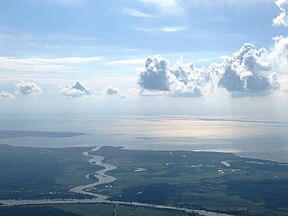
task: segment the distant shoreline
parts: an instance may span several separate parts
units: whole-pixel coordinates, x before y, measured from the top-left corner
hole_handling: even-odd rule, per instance
[[[0,140],[2,139],[11,138],[15,138],[34,137],[41,137],[56,138],[60,138],[71,137],[87,135],[86,133],[72,132],[58,132],[40,131],[33,131],[15,130],[0,130]]]

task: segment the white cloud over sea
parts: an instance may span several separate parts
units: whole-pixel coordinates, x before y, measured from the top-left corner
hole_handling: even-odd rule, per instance
[[[288,39],[284,37],[275,38],[275,46],[270,52],[264,48],[257,49],[253,44],[244,44],[237,52],[233,53],[231,57],[226,57],[222,63],[213,63],[207,67],[196,68],[192,62],[186,63],[179,61],[175,64],[170,64],[166,58],[160,56],[148,57],[145,64],[144,68],[139,71],[138,79],[138,83],[143,92],[151,91],[152,92],[162,92],[162,94],[173,96],[184,96],[189,97],[208,96],[224,89],[229,92],[234,96],[253,96],[269,94],[280,88],[279,76],[288,72],[285,69],[288,63],[287,59],[288,55],[287,49]]]
[[[6,91],[2,91],[1,93],[0,91],[0,98],[15,98],[14,95]]]
[[[86,96],[88,96],[92,94],[84,84],[78,81],[71,87],[60,87],[59,90],[60,93],[67,97],[76,98]]]
[[[23,81],[17,84],[16,85],[16,93],[20,95],[27,96],[35,96],[41,93],[42,90],[41,89],[38,85],[32,82],[25,82]]]

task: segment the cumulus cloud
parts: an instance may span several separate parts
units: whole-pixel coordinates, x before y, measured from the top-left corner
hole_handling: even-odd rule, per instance
[[[91,92],[85,86],[85,85],[78,81],[71,87],[59,88],[60,93],[64,95],[65,96],[74,98],[79,97],[88,96],[86,95],[91,95]]]
[[[284,79],[280,81],[281,83],[280,87],[282,92],[287,93],[288,93],[288,80],[286,76],[286,79]]]
[[[145,63],[145,68],[140,72],[139,77],[138,84],[144,89],[152,90],[169,91],[170,89],[169,78],[168,61],[160,56],[157,56],[153,57],[148,57]]]
[[[234,53],[232,57],[227,59],[219,66],[214,69],[214,73],[220,75],[219,85],[230,92],[255,93],[253,94],[262,93],[269,93],[272,89],[276,89],[280,86],[277,80],[277,74],[272,71],[272,65],[268,58],[268,51],[263,48],[257,50],[254,45],[250,44],[244,44],[239,51]]]
[[[282,25],[286,27],[288,26],[288,0],[276,0],[275,2],[276,4],[279,8],[281,12],[279,16],[276,17],[273,21],[274,24],[278,26],[281,26]]]
[[[195,97],[207,94],[210,92],[213,87],[213,76],[209,70],[205,68],[194,68],[192,63],[186,64],[179,60],[175,65],[170,65],[168,61],[164,58],[160,56],[155,56],[153,57],[148,57],[145,64],[145,68],[140,71],[139,76],[138,83],[142,90],[155,91],[161,91],[167,94],[175,96],[180,96]]]
[[[213,91],[215,83],[214,82],[214,77],[210,70],[204,67],[200,68],[195,68],[192,62],[186,64],[179,60],[176,64],[171,67],[171,73],[173,74],[172,78],[173,80],[172,84],[173,88],[173,95],[178,96],[197,97],[203,95],[201,96],[208,95]]]
[[[288,37],[279,36],[274,38],[275,43],[274,47],[267,57],[269,57],[271,62],[273,62],[273,65],[276,70],[282,73],[287,73],[288,71]]]
[[[13,95],[10,93],[6,91],[2,91],[1,93],[0,91],[0,98],[15,98],[14,95]]]
[[[226,58],[222,63],[214,63],[207,67],[198,68],[194,66],[192,62],[186,64],[180,61],[173,65],[169,64],[168,60],[160,56],[148,57],[146,61],[145,66],[140,72],[138,78],[138,83],[142,90],[142,92],[160,92],[163,94],[173,96],[194,97],[211,95],[217,92],[219,88],[223,88],[234,95],[243,96],[247,96],[269,94],[274,90],[279,88],[278,74],[273,71],[273,67],[271,54],[265,48],[257,49],[251,44],[244,44],[239,51],[234,53],[231,57]]]
[[[112,85],[108,85],[110,86],[107,86],[105,90],[105,94],[108,96],[114,96],[125,97],[125,96],[120,89]]]
[[[41,93],[41,88],[36,84],[32,82],[25,82],[23,81],[17,84],[16,85],[16,90],[17,94],[27,96],[33,96],[37,95]]]

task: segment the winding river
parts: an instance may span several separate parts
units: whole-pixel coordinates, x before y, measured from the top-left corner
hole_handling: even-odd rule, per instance
[[[87,175],[86,174],[86,178],[90,178],[91,175],[98,179],[95,183],[93,183],[85,185],[75,187],[70,190],[71,192],[78,193],[95,197],[99,202],[103,202],[107,201],[108,197],[103,195],[93,193],[88,190],[90,189],[103,184],[108,184],[113,182],[117,179],[115,177],[104,174],[109,171],[113,170],[117,168],[116,166],[104,163],[103,164],[104,157],[90,154],[92,152],[94,152],[100,149],[100,147],[97,147],[88,152],[84,152],[83,155],[88,157],[92,157],[93,158],[89,159],[89,163],[94,166],[100,166],[104,168],[94,173],[91,173]]]
[[[204,216],[231,216],[231,215],[214,212],[202,210],[183,208],[163,205],[159,205],[144,203],[135,202],[113,201],[108,200],[108,197],[103,195],[97,194],[90,191],[91,189],[103,184],[109,184],[117,180],[115,177],[107,175],[106,173],[113,170],[117,168],[116,166],[108,164],[103,162],[104,157],[95,155],[90,153],[100,150],[100,145],[99,147],[94,148],[90,151],[84,152],[83,155],[92,158],[89,159],[89,163],[94,166],[100,166],[104,168],[94,173],[87,174],[85,178],[90,178],[90,176],[94,176],[98,180],[96,182],[89,184],[78,186],[71,189],[70,191],[76,193],[93,196],[93,199],[67,199],[61,200],[53,199],[31,200],[0,200],[1,204],[6,206],[29,205],[53,204],[84,203],[100,203],[115,204],[130,205],[142,207],[149,207],[159,209],[164,209],[171,210],[180,211],[188,213],[197,213]]]

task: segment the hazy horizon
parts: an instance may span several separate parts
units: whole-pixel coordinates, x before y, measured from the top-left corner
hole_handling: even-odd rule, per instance
[[[7,115],[24,114],[83,113],[106,115],[198,115],[217,116],[227,115],[256,116],[272,119],[287,119],[287,48],[288,40],[286,36],[287,14],[285,0],[255,0],[238,2],[229,0],[211,1],[199,0],[195,1],[183,0],[152,1],[146,0],[128,1],[52,0],[25,0],[20,2],[12,1],[1,1],[0,28],[0,98],[1,102],[0,113]]]

